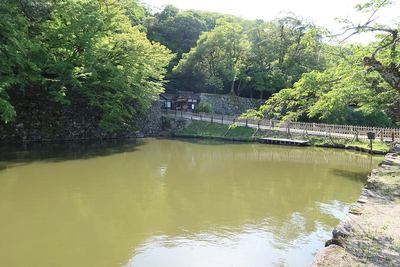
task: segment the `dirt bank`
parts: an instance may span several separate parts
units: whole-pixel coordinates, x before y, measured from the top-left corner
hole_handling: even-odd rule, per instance
[[[377,169],[373,170],[357,202],[352,205],[343,219],[333,231],[333,238],[326,243],[326,247],[320,250],[309,265],[309,267],[324,266],[400,266],[400,146],[399,144],[394,147],[392,152],[387,154],[384,160]]]

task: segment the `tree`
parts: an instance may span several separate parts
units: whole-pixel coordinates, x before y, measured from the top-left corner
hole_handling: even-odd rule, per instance
[[[14,120],[16,115],[16,111],[9,101],[9,90],[24,90],[27,85],[31,82],[37,81],[40,77],[40,71],[35,56],[36,53],[42,52],[39,46],[31,41],[28,34],[28,30],[29,24],[25,17],[20,13],[17,6],[6,2],[0,2],[0,17],[1,15],[0,26],[1,31],[0,38],[0,113],[1,119],[5,122]]]
[[[254,26],[249,30],[249,38],[252,43],[251,65],[249,69],[249,75],[252,79],[249,86],[260,92],[260,98],[263,98],[263,93],[267,92],[271,94],[289,86],[300,79],[302,73],[308,72],[312,70],[322,70],[325,66],[324,58],[320,56],[322,47],[322,42],[320,32],[313,24],[298,17],[291,13],[281,13],[279,17],[273,21],[267,23],[262,21]]]
[[[162,91],[162,78],[171,56],[166,48],[156,43],[150,43],[145,34],[140,31],[140,27],[132,27],[131,22],[125,14],[124,3],[116,0],[92,1],[79,1],[65,0],[57,4],[52,12],[52,19],[43,24],[43,41],[46,45],[49,59],[44,69],[45,84],[58,102],[66,103],[71,100],[71,96],[78,94],[86,98],[89,105],[100,107],[102,111],[100,125],[107,130],[117,130],[135,113],[146,110],[155,96]]]
[[[124,14],[128,17],[131,22],[131,26],[136,26],[140,24],[146,16],[146,12],[144,7],[139,4],[137,0],[122,0],[123,4],[123,7],[125,11]]]
[[[161,23],[159,19],[160,25],[156,28],[162,35],[165,41],[164,45],[165,45],[174,52],[178,54],[178,59],[182,58],[181,57],[182,53],[188,53],[192,47],[194,47],[198,38],[205,29],[203,22],[202,22],[191,14],[187,12],[183,13],[180,13],[173,17],[170,17]]]
[[[378,25],[370,26],[370,23],[375,19],[373,16],[378,10],[392,3],[392,1],[386,0],[373,0],[375,1],[370,1],[363,5],[357,5],[356,9],[362,12],[372,11],[373,13],[369,20],[364,24],[348,28],[355,31],[353,34],[361,33],[366,31],[379,32],[377,36],[380,40],[374,44],[374,51],[370,55],[363,58],[363,64],[368,67],[367,73],[374,72],[376,71],[388,85],[400,93],[400,74],[399,69],[400,65],[399,61],[400,57],[397,45],[400,41],[399,30],[382,25]]]
[[[360,44],[354,45],[347,44],[342,47],[333,47],[326,52],[336,55],[335,66],[324,71],[314,71],[302,75],[301,79],[291,88],[285,89],[276,94],[258,111],[251,111],[245,116],[262,116],[266,114],[286,120],[295,120],[305,114],[310,118],[317,118],[339,123],[345,122],[351,106],[367,114],[371,113],[377,110],[388,110],[396,121],[400,121],[400,97],[399,52],[396,46],[399,41],[398,30],[384,25],[372,25],[376,12],[391,2],[386,0],[372,0],[363,5],[356,5],[357,10],[364,12],[371,11],[372,15],[365,24],[355,25],[349,23],[345,32],[354,35],[368,31],[379,32],[376,36],[377,41],[365,46]]]
[[[210,32],[203,33],[198,39],[197,46],[191,49],[189,53],[184,54],[182,59],[174,70],[177,72],[201,72],[205,79],[206,84],[214,88],[214,93],[218,90],[222,90],[224,82],[231,83],[230,90],[231,95],[235,93],[234,86],[244,66],[247,54],[250,50],[250,45],[246,35],[242,33],[242,27],[236,23],[229,23],[220,18],[216,27]]]
[[[157,43],[151,43],[142,31],[142,26],[131,26],[143,16],[143,8],[132,0],[98,0],[29,1],[21,0],[0,2],[0,27],[2,31],[0,37],[0,116],[3,121],[7,122],[16,118],[16,111],[10,102],[17,103],[19,99],[10,99],[10,92],[21,90],[25,96],[39,92],[43,95],[51,95],[53,100],[65,105],[73,101],[98,107],[101,111],[99,124],[104,128],[111,131],[121,128],[135,113],[144,112],[157,95],[163,90],[163,81],[166,68],[172,56],[169,50]],[[43,14],[42,18],[36,18],[37,14]]]
[[[248,39],[247,35],[242,32],[242,27],[238,24],[228,23],[226,24],[221,24],[221,26],[216,28],[221,38],[220,43],[224,49],[224,59],[220,62],[223,69],[224,77],[231,83],[230,90],[230,94],[235,94],[235,82],[239,79],[240,75],[244,70],[246,61],[250,51],[250,43]]]

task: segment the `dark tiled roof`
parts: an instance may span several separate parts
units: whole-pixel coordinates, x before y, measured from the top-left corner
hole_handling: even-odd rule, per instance
[[[167,100],[172,100],[172,97],[173,99],[176,95],[177,94],[167,93],[162,93],[161,95],[160,93],[160,98]]]
[[[179,91],[178,95],[179,97],[179,95],[185,97],[183,98],[191,99],[195,99],[200,100],[200,97],[197,95],[193,93],[195,92],[191,91]]]
[[[159,95],[160,99],[163,100],[177,101],[179,98],[181,102],[182,100],[183,99],[188,99],[186,100],[193,99],[200,101],[200,96],[196,94],[192,91],[179,91],[179,92],[175,94],[169,93],[163,93]]]

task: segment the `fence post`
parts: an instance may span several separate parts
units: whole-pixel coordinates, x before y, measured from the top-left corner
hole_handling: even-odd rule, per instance
[[[211,122],[213,122],[213,114],[211,117]]]
[[[221,124],[223,124],[223,121],[224,117],[222,116],[221,120]]]
[[[261,121],[258,121],[258,129],[260,129],[260,125]]]
[[[246,124],[245,124],[247,128],[248,126],[248,120],[246,118]]]
[[[303,136],[308,134],[307,129],[307,125],[305,125],[303,129]]]

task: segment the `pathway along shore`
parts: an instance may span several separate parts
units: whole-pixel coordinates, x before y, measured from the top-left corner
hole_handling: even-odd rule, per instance
[[[397,144],[385,158],[378,168],[373,170],[357,202],[353,204],[338,226],[336,226],[332,232],[333,238],[325,243],[325,247],[320,250],[307,267],[346,266],[352,267],[357,266],[400,266],[400,144]]]

